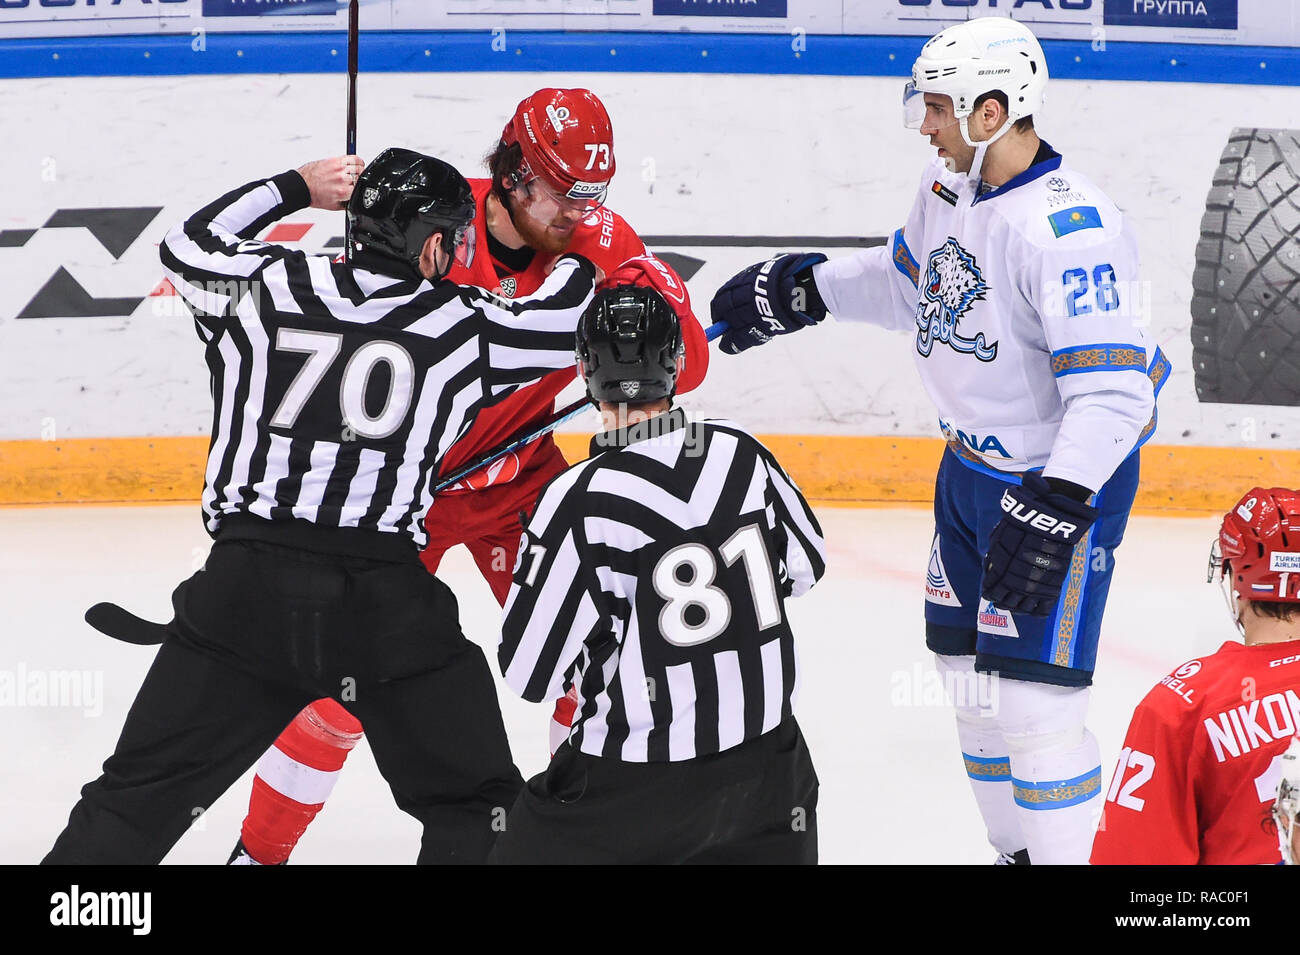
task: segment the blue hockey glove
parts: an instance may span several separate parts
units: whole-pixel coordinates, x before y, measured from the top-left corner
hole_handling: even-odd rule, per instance
[[[713,323],[725,323],[730,329],[721,336],[720,349],[729,354],[736,354],[748,348],[765,343],[774,335],[786,334],[820,321],[826,316],[826,309],[811,277],[811,267],[827,259],[821,253],[786,253],[749,267],[733,277],[720,287],[710,303]]]
[[[1068,572],[1073,548],[1087,533],[1099,514],[1095,508],[1052,490],[1040,473],[1027,473],[1021,486],[1009,486],[1000,499],[1004,516],[992,531],[983,567],[982,598],[991,601],[1000,609],[1036,616],[1048,616],[1057,603]]]

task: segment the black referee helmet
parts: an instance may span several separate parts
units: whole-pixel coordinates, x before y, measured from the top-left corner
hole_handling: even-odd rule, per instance
[[[376,156],[358,178],[346,210],[352,246],[348,260],[357,267],[398,278],[422,279],[418,260],[427,241],[435,232],[443,235],[442,247],[451,260],[465,241],[473,242],[469,234],[475,215],[475,202],[468,182],[453,166],[439,159],[404,148],[389,147]],[[435,281],[446,273],[433,276]]]
[[[582,315],[577,329],[577,355],[586,381],[588,397],[594,402],[623,403],[647,403],[674,395],[678,369],[677,358],[683,354],[683,339],[678,315],[655,289],[638,285],[623,285],[598,292]]]

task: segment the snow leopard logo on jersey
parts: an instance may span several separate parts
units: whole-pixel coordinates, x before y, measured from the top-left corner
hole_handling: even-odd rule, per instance
[[[981,331],[972,338],[959,335],[956,326],[977,301],[984,300],[988,287],[973,256],[950,236],[945,243],[929,255],[925,282],[920,287],[922,295],[918,304],[915,318],[918,329],[916,347],[921,356],[929,356],[936,340],[947,344],[959,353],[972,354],[981,361],[990,362],[996,358],[998,343],[987,344]]]

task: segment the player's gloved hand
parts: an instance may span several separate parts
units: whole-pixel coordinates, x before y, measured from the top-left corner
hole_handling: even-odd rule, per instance
[[[713,323],[725,323],[730,329],[721,336],[720,347],[725,353],[734,354],[769,341],[772,336],[789,333],[822,320],[827,312],[811,276],[811,267],[827,260],[821,253],[786,253],[750,267],[734,276],[718,289],[710,304]]]
[[[1027,473],[1021,486],[1010,486],[1003,493],[1001,504],[1004,516],[993,529],[984,563],[981,596],[1001,609],[1037,616],[1048,616],[1056,605],[1067,575],[1074,547],[1087,533],[1099,514],[1096,508],[1054,491],[1040,473]]]

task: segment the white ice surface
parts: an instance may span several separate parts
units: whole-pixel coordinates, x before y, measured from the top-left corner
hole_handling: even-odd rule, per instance
[[[821,508],[819,512],[830,547],[827,577],[808,595],[787,604],[802,656],[801,694],[796,708],[821,781],[820,850],[823,863],[989,863],[993,859],[964,776],[951,711],[944,705],[903,705],[901,696],[916,672],[932,673],[932,657],[924,650],[921,585],[930,541],[930,515],[922,510],[854,510]],[[39,861],[61,829],[83,783],[99,774],[154,652],[101,637],[81,620],[87,606],[108,599],[154,620],[170,618],[170,590],[201,561],[209,546],[195,506],[0,510],[0,681],[19,672],[80,670],[102,675],[103,695],[98,716],[72,706],[0,706],[0,864]],[[1105,624],[1089,724],[1101,742],[1104,778],[1108,780],[1132,707],[1159,677],[1181,662],[1214,650],[1234,633],[1217,589],[1202,583],[1215,518],[1133,518],[1118,563]],[[396,808],[364,742],[351,756],[332,797],[301,843],[292,861],[305,864],[412,862],[418,849],[419,825]],[[251,772],[201,817],[167,857],[169,863],[223,863],[237,836],[248,796]],[[494,674],[499,610],[464,549],[456,548],[444,560],[442,576],[459,598],[466,634],[488,649]],[[497,682],[515,759],[526,776],[545,768],[550,707],[522,703]]]

